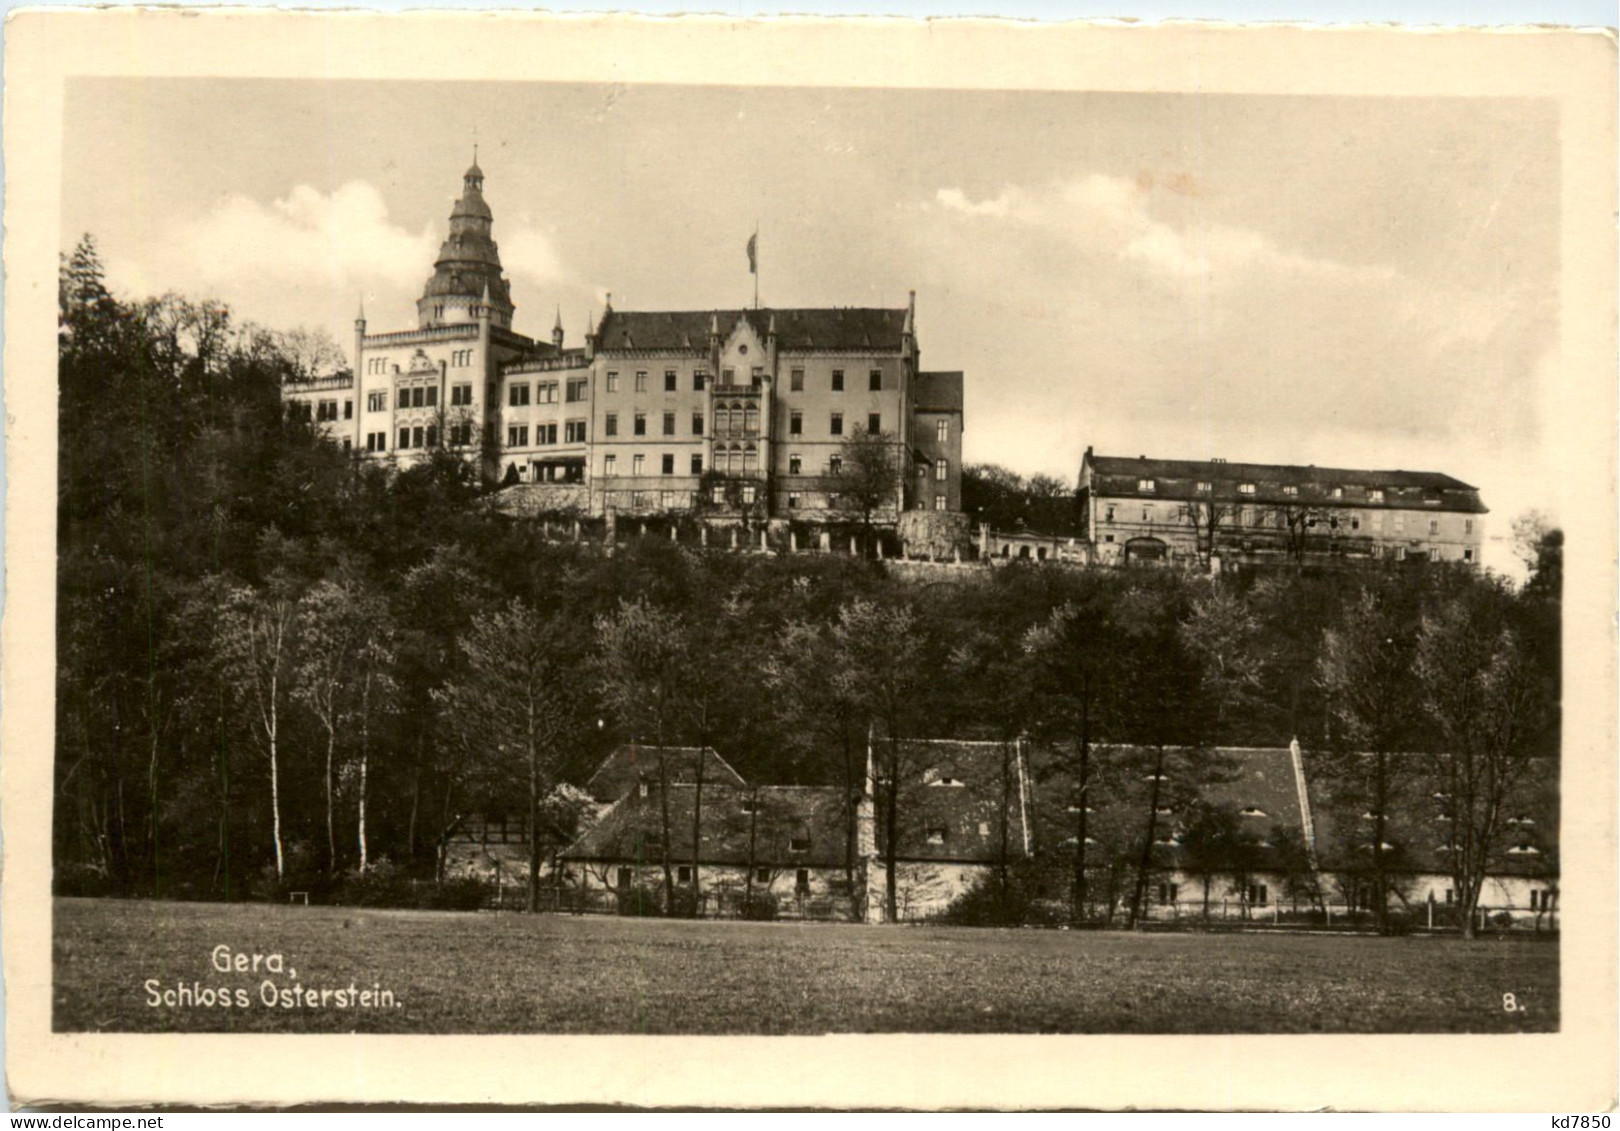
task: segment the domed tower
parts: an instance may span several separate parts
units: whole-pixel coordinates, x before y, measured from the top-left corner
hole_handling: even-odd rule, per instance
[[[482,195],[483,174],[477,163],[476,158],[464,175],[463,193],[452,209],[448,234],[435,263],[435,270],[418,302],[419,328],[474,322],[487,289],[493,325],[510,330],[514,310],[508,286],[502,272],[497,245],[491,236],[492,214]]]

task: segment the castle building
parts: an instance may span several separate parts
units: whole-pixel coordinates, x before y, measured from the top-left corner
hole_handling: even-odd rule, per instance
[[[962,373],[921,370],[914,291],[906,307],[620,311],[609,300],[579,346],[567,347],[559,313],[547,342],[531,339],[513,330],[514,310],[483,193],[484,175],[476,163],[467,170],[443,246],[417,305],[417,329],[371,334],[363,310],[354,325],[354,374],[289,385],[285,397],[342,444],[367,457],[410,464],[438,447],[466,450],[490,478],[545,486],[557,507],[592,514],[681,512],[816,521],[846,517],[854,505],[846,446],[870,436],[893,468],[893,497],[873,517],[892,520],[900,509],[960,510]]]
[[[1329,558],[1479,563],[1486,509],[1476,488],[1439,472],[1356,469],[1099,456],[1086,449],[1080,470],[1077,499],[1085,534],[1100,564],[1220,558],[1223,562]]]

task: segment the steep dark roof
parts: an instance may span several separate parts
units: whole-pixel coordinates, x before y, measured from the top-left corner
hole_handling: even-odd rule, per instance
[[[584,784],[585,790],[600,802],[614,801],[634,791],[642,781],[655,785],[659,780],[658,747],[644,744],[625,744],[613,749]],[[670,783],[696,783],[699,750],[695,747],[666,746],[662,748]],[[705,786],[746,786],[746,781],[712,748],[703,749],[703,774]]]
[[[1381,470],[1100,456],[1088,452],[1085,458],[1092,471],[1095,495],[1185,499],[1213,499],[1296,505],[1313,502],[1344,506],[1426,507],[1486,513],[1475,487],[1440,472]],[[1383,503],[1372,503],[1366,493],[1375,488],[1383,489],[1387,495]],[[1239,483],[1254,483],[1256,493],[1243,495],[1236,490]],[[1155,480],[1154,491],[1140,491],[1139,480]],[[1198,482],[1211,482],[1212,492],[1197,492]],[[1345,488],[1345,497],[1334,499],[1331,494],[1334,487]],[[1285,495],[1283,487],[1298,488],[1298,495]]]
[[[835,787],[763,786],[755,790],[705,785],[702,804],[699,863],[745,865],[750,862],[749,843],[751,823],[754,837],[753,863],[757,866],[844,868],[849,862],[848,816],[842,791]],[[564,859],[656,863],[662,859],[659,843],[664,821],[659,791],[654,786],[645,797],[634,791],[621,799],[601,819],[562,854]],[[692,819],[696,796],[695,786],[672,785],[669,796],[670,855],[673,863],[692,863]],[[746,810],[749,802],[758,802],[757,818]]]
[[[1278,826],[1303,831],[1304,822],[1289,748],[1218,747],[1207,752],[1174,746],[1166,749],[1166,779],[1160,793],[1155,840],[1172,841],[1194,801],[1229,807],[1240,814],[1245,828],[1264,839]],[[1151,785],[1149,748],[1100,743],[1093,745],[1093,773],[1100,777],[1094,786],[1088,836],[1117,849],[1143,833]],[[1048,849],[1072,842],[1076,823],[1072,812],[1073,782],[1059,760],[1068,753],[1064,750],[1043,750],[1038,758],[1037,817],[1042,846]],[[1181,769],[1196,753],[1210,779],[1195,788],[1182,778]],[[1174,843],[1161,843],[1156,850],[1161,864],[1174,865],[1176,849]]]
[[[1559,869],[1558,840],[1560,814],[1558,764],[1550,759],[1534,759],[1510,797],[1497,853],[1487,866],[1490,874],[1531,876],[1554,875]],[[1402,754],[1393,757],[1418,763],[1406,766],[1387,812],[1385,841],[1400,852],[1405,869],[1445,874],[1449,871],[1447,823],[1443,818],[1443,806],[1428,775],[1422,754]],[[1322,770],[1323,754],[1307,751],[1305,757],[1309,777],[1319,859],[1324,870],[1331,870],[1370,848],[1373,823],[1364,790],[1357,791],[1351,782],[1330,779]]]
[[[1003,757],[1009,758],[1010,790],[1006,795],[1007,849],[1011,858],[1024,855],[1027,796],[1022,796],[1016,746],[998,743],[945,740],[902,741],[902,763],[906,771],[900,786],[897,858],[904,860],[948,861],[986,863],[1000,859],[1003,804]],[[887,845],[882,798],[877,799],[876,835],[880,856]],[[880,775],[883,771],[883,754],[880,741],[874,765]],[[944,834],[937,843],[931,837],[936,831]]]
[[[1219,748],[1213,752],[1216,779],[1191,792],[1170,773],[1161,801],[1154,856],[1159,866],[1174,867],[1179,852],[1173,841],[1194,799],[1235,809],[1249,829],[1265,839],[1281,827],[1303,834],[1305,826],[1289,748]],[[1552,875],[1558,873],[1558,766],[1549,760],[1537,760],[1511,801],[1498,855],[1488,865],[1491,875]],[[1349,787],[1325,775],[1323,754],[1306,749],[1301,754],[1319,866],[1327,874],[1343,866],[1370,843],[1371,822],[1362,818],[1367,804],[1355,802]],[[1138,748],[1094,743],[1093,773],[1101,773],[1088,818],[1088,837],[1117,851],[1144,832],[1147,794],[1139,762],[1122,773],[1118,756]],[[1402,853],[1393,870],[1446,874],[1444,823],[1438,820],[1439,807],[1422,767],[1411,767],[1391,803],[1385,840]],[[1066,751],[1042,748],[1032,756],[1036,781],[1033,821],[1043,850],[1072,845],[1075,828],[1072,781],[1061,763]],[[1170,748],[1171,758],[1189,753],[1185,748]]]
[[[935,372],[918,372],[913,393],[917,412],[961,412],[963,408],[963,373],[959,371],[939,371]]]
[[[599,350],[707,351],[712,327],[717,320],[721,337],[728,336],[739,320],[746,320],[760,337],[767,335],[774,317],[778,351],[861,350],[896,352],[901,348],[906,309],[831,308],[823,309],[760,309],[657,312],[608,310],[598,329]]]

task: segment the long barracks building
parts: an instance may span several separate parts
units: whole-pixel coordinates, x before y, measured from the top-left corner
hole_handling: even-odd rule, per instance
[[[637,514],[692,510],[814,519],[838,517],[848,509],[840,492],[844,444],[863,433],[886,437],[900,472],[892,509],[961,510],[962,373],[921,371],[914,293],[905,308],[871,308],[618,311],[609,300],[579,346],[566,346],[560,315],[547,342],[514,331],[514,308],[492,233],[492,213],[483,196],[484,175],[476,162],[468,170],[433,272],[418,303],[416,329],[370,334],[363,311],[354,325],[353,373],[287,386],[286,397],[336,439],[367,457],[410,463],[442,445],[480,456],[486,476],[543,485],[560,509]]]

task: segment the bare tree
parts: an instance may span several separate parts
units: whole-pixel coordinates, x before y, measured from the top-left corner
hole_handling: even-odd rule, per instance
[[[1212,747],[1220,745],[1229,719],[1249,705],[1263,683],[1259,623],[1246,601],[1227,586],[1216,582],[1193,601],[1189,616],[1179,625],[1179,635],[1186,652],[1198,666],[1198,681],[1204,703],[1197,738]]]
[[[1109,661],[1105,630],[1106,611],[1099,592],[1079,601],[1069,601],[1052,612],[1046,621],[1031,628],[1024,637],[1025,654],[1036,671],[1039,709],[1037,715],[1040,729],[1070,751],[1071,764],[1067,768],[1071,783],[1070,806],[1075,816],[1071,919],[1077,924],[1085,921],[1087,900],[1087,843],[1090,838],[1089,817],[1097,791],[1092,736]]]
[[[1508,595],[1495,580],[1479,580],[1443,598],[1436,609],[1423,617],[1417,640],[1415,669],[1423,696],[1423,708],[1437,733],[1436,747],[1427,760],[1447,829],[1451,873],[1458,895],[1464,937],[1473,937],[1475,912],[1487,871],[1494,862],[1506,820],[1505,808],[1529,768],[1532,731],[1544,708],[1540,685],[1508,615]]]
[[[877,771],[883,825],[887,921],[898,922],[898,845],[901,828],[901,794],[914,765],[904,746],[921,677],[918,670],[923,647],[918,621],[911,609],[903,605],[881,606],[860,599],[841,607],[832,631],[835,666],[832,677],[844,694],[864,704],[866,715],[883,728]]]
[[[861,514],[863,538],[867,551],[871,552],[873,516],[889,509],[899,510],[903,477],[903,445],[895,434],[860,432],[847,439],[840,450],[841,465],[838,492],[846,507]]]
[[[355,609],[354,595],[338,582],[329,580],[315,584],[301,599],[302,636],[299,662],[296,667],[292,691],[293,698],[305,705],[315,717],[324,735],[324,785],[328,875],[337,872],[337,854],[335,830],[335,765],[339,731],[348,710],[349,673],[362,631]]]
[[[503,608],[475,616],[469,632],[459,643],[465,659],[463,672],[441,692],[446,718],[461,731],[467,744],[481,747],[507,779],[520,773],[527,785],[529,859],[527,909],[538,911],[541,862],[541,803],[555,782],[566,738],[577,722],[574,684],[566,653],[555,644],[570,628],[560,615],[547,619],[516,598]]]
[[[838,655],[830,629],[797,619],[786,624],[775,637],[776,644],[763,659],[763,673],[787,743],[798,745],[819,762],[830,759],[832,766],[818,765],[815,769],[838,780],[842,786],[845,844],[853,847],[857,837],[858,799],[864,789],[863,743],[868,727],[869,702],[857,680],[827,678],[827,672],[836,670]],[[846,854],[846,881],[854,892],[856,864],[852,850]]]
[[[688,657],[685,625],[681,617],[641,599],[621,601],[616,613],[597,617],[597,671],[603,698],[635,732],[653,735],[659,782],[661,822],[660,855],[663,870],[666,914],[675,908],[669,792],[671,777],[666,741],[680,704]]]
[[[1322,760],[1322,776],[1340,786],[1341,800],[1358,809],[1364,804],[1373,817],[1370,842],[1376,922],[1381,931],[1387,928],[1388,890],[1386,862],[1390,806],[1417,767],[1397,754],[1401,743],[1409,733],[1419,709],[1412,678],[1416,642],[1413,619],[1369,588],[1345,609],[1336,623],[1324,633],[1316,678],[1326,697],[1329,723],[1328,748]]]
[[[345,354],[324,328],[308,329],[300,327],[291,330],[272,332],[272,344],[289,366],[291,379],[306,381],[335,374],[345,368]]]
[[[272,829],[277,879],[285,877],[285,853],[283,845],[280,782],[282,729],[285,723],[284,707],[290,685],[299,615],[298,598],[292,583],[285,575],[275,575],[262,591],[242,585],[228,590],[225,606],[217,623],[216,649],[233,696],[251,710],[256,735],[268,760]]]
[[[1224,525],[1235,526],[1239,511],[1234,503],[1209,497],[1188,501],[1184,506],[1184,513],[1193,529],[1195,549],[1200,565],[1208,568],[1215,550],[1217,537]]]

